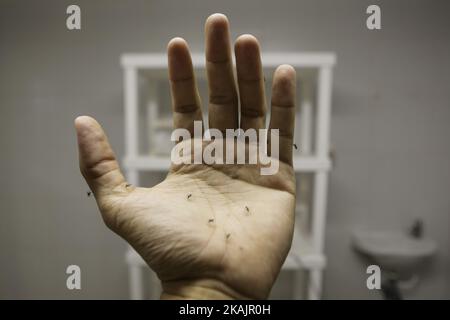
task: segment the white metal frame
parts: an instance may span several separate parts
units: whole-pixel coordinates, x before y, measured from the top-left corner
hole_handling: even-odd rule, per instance
[[[282,269],[300,270],[308,270],[309,274],[306,286],[308,299],[320,299],[322,289],[322,272],[326,264],[324,249],[328,181],[328,173],[331,168],[331,161],[329,155],[330,116],[331,111],[332,74],[336,59],[334,53],[271,53],[262,55],[263,69],[272,69],[283,63],[291,64],[295,68],[299,69],[310,68],[317,69],[317,82],[310,87],[316,87],[316,100],[312,98],[314,94],[305,94],[300,104],[301,115],[300,120],[300,141],[301,151],[300,156],[294,157],[294,168],[296,172],[309,172],[313,174],[313,180],[310,235],[298,231],[297,225],[291,250]],[[149,120],[157,116],[157,91],[153,79],[166,79],[167,59],[164,54],[124,54],[120,60],[124,71],[125,140],[125,153],[123,164],[128,182],[139,186],[139,171],[166,171],[169,167],[171,161],[168,157],[153,155],[140,155],[138,148],[138,118],[139,114],[138,87],[138,78],[141,71],[154,74],[155,78],[150,78],[149,87],[150,92],[147,104],[147,111]],[[129,267],[130,289],[130,299],[144,299],[143,266],[147,266],[142,258],[130,247],[125,257]],[[294,298],[302,298],[303,281],[298,273],[294,278]],[[195,53],[192,57],[194,69],[202,71],[205,67],[204,56]],[[155,280],[150,287],[150,298],[158,298],[160,288],[155,284]],[[171,122],[166,122],[166,126],[170,126]],[[313,117],[315,106],[315,120]],[[200,77],[202,73],[196,72]],[[150,126],[149,130],[155,130]]]

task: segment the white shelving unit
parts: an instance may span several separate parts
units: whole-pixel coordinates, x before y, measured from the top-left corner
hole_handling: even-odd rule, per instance
[[[329,142],[332,84],[332,74],[336,59],[334,53],[269,53],[262,56],[263,67],[266,79],[270,79],[275,68],[284,63],[290,64],[297,69],[299,85],[295,140],[300,150],[295,150],[294,167],[296,174],[311,173],[311,179],[301,179],[299,191],[306,190],[310,194],[309,201],[298,202],[296,210],[297,220],[291,250],[282,270],[294,270],[294,298],[303,298],[320,299],[322,289],[322,272],[326,265],[326,258],[324,254],[324,243],[327,199],[328,175],[331,165],[329,154],[330,147]],[[167,81],[167,58],[165,54],[124,54],[120,60],[124,71],[125,135],[125,153],[123,164],[128,181],[135,185],[139,185],[139,173],[144,172],[167,172],[170,164],[170,156],[158,153],[156,142],[151,140],[155,133],[172,129],[172,118],[160,116],[160,111],[171,106],[158,106],[158,81]],[[129,248],[125,258],[129,268],[130,286],[130,299],[144,299],[143,271],[146,264],[133,249]],[[148,152],[139,153],[139,121],[140,91],[139,78],[146,79],[145,88],[148,92],[145,103],[147,115],[147,137],[150,137]],[[192,58],[197,80],[205,77],[204,55],[194,54]],[[160,288],[154,276],[150,285],[150,298],[158,298]],[[306,280],[299,273],[307,272]],[[302,216],[307,216],[307,222]]]

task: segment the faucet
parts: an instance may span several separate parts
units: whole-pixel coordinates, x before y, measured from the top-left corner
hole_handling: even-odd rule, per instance
[[[413,223],[409,231],[409,234],[414,238],[419,239],[423,237],[424,225],[423,220],[421,219],[416,219]]]

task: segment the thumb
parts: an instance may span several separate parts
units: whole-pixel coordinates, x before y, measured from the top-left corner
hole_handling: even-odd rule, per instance
[[[77,135],[79,154],[79,163],[81,172],[89,186],[96,196],[102,194],[108,194],[116,187],[125,182],[125,180],[121,172],[114,153],[102,128],[96,120],[87,116],[81,116],[75,119],[75,126]]]

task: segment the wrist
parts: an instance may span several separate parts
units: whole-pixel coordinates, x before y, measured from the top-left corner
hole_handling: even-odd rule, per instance
[[[162,287],[163,291],[161,295],[161,300],[232,300],[236,299],[243,300],[248,298],[232,289],[228,286],[219,281],[211,279],[195,279],[197,280],[175,281],[162,281]]]

